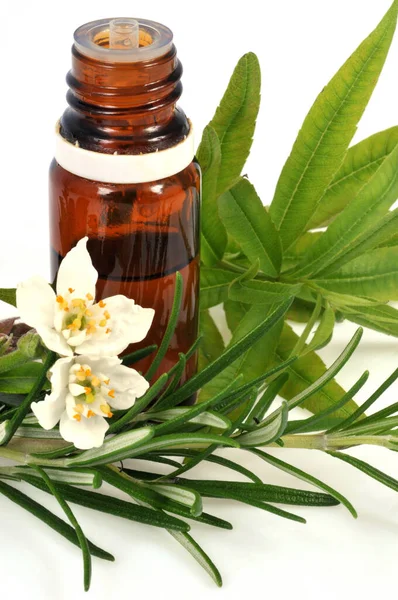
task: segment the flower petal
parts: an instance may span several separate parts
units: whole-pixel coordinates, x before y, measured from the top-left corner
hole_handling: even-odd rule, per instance
[[[134,404],[136,399],[140,397],[149,389],[149,382],[135,370],[124,366],[118,366],[112,373],[110,385],[115,391],[115,398],[108,397],[108,402],[112,407],[118,410],[124,410],[130,408]]]
[[[75,356],[74,360],[75,364],[86,365],[90,367],[93,373],[103,373],[107,376],[111,377],[111,373],[113,373],[114,369],[120,365],[122,361],[117,356],[105,357],[95,357],[83,355],[78,355],[80,356]]]
[[[65,440],[74,444],[77,449],[89,449],[102,446],[104,440],[105,434],[109,427],[109,423],[103,418],[99,416],[94,416],[90,418],[82,417],[80,421],[70,419],[65,411],[61,417],[60,426],[60,434]]]
[[[62,334],[59,333],[54,329],[50,327],[41,326],[36,328],[37,332],[42,339],[45,346],[49,349],[63,356],[73,356],[73,351],[64,338]]]
[[[69,370],[73,363],[73,358],[62,358],[57,360],[51,368],[49,372],[51,376],[50,378],[52,394],[59,394],[68,387],[69,379]]]
[[[17,307],[21,319],[28,325],[37,329],[41,327],[53,328],[55,309],[55,294],[53,290],[43,277],[39,276],[34,276],[17,285],[16,297]]]
[[[129,299],[122,295],[117,295],[104,300],[108,311],[111,317],[109,321],[110,334],[106,337],[98,336],[94,333],[90,339],[84,342],[75,348],[76,353],[97,356],[106,356],[119,355],[129,344],[139,342],[145,338],[152,323],[154,315],[154,310],[150,308],[144,308],[134,303],[134,300]]]
[[[52,429],[57,424],[65,410],[65,405],[67,390],[63,390],[59,393],[52,393],[46,396],[45,400],[38,402],[34,402],[31,404],[31,408],[34,414],[37,418],[41,427],[47,430]]]
[[[57,293],[61,295],[65,295],[70,287],[73,291],[70,297],[75,298],[86,298],[87,293],[95,298],[95,287],[98,276],[97,270],[93,267],[90,255],[86,247],[88,238],[86,237],[80,240],[74,248],[67,253],[60,266],[57,277]]]

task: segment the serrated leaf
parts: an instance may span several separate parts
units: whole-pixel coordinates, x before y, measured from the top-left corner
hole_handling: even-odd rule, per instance
[[[268,305],[284,301],[295,296],[302,287],[302,283],[291,284],[258,280],[245,281],[240,276],[231,283],[228,294],[229,299],[240,302],[250,304]]]
[[[199,402],[203,402],[219,393],[229,385],[240,373],[243,377],[241,384],[250,381],[263,374],[273,361],[275,348],[278,341],[282,326],[282,318],[268,331],[246,352],[241,355],[230,365],[217,376],[205,385],[202,389],[199,396]],[[228,301],[225,305],[228,324],[230,324],[231,312],[235,311],[235,315],[239,310],[238,322],[235,328],[229,345],[232,346],[236,343],[256,327],[259,323],[263,322],[268,311],[272,311],[270,307],[246,306],[239,309],[239,305]]]
[[[306,353],[320,349],[327,345],[331,339],[333,334],[335,323],[335,312],[331,307],[327,306],[324,311],[320,319],[319,324],[313,336],[304,353]]]
[[[352,296],[362,296],[371,297],[381,302],[385,302],[398,300],[398,247],[392,247],[375,249],[358,257],[324,279],[317,279],[316,283],[321,287],[340,294],[348,294]]]
[[[202,195],[201,218],[201,259],[204,264],[212,266],[222,259],[225,250],[227,245],[227,235],[223,225],[218,214],[217,201],[217,184],[221,162],[221,152],[220,143],[217,135],[212,127],[207,126],[203,133],[202,139],[197,152],[197,158],[200,164],[202,171]]]
[[[322,234],[321,230],[316,232],[307,232],[300,237],[288,250],[284,252],[283,257],[283,271],[290,269],[295,266],[301,261],[303,257],[312,245],[319,239]]]
[[[260,102],[261,73],[257,57],[252,53],[247,53],[238,62],[225,93],[210,124],[217,134],[220,141],[222,158],[218,180],[217,190],[218,196],[228,189],[240,175],[250,151]]]
[[[349,149],[341,167],[319,203],[314,215],[309,224],[309,228],[324,227],[338,214],[342,211],[351,199],[355,197],[363,185],[367,183],[374,174],[380,165],[395,147],[398,143],[398,125],[375,134],[363,140]]]
[[[225,348],[224,342],[220,332],[215,323],[208,310],[200,312],[200,331],[203,337],[199,348],[198,357],[198,373],[206,366],[221,355]]]
[[[347,319],[351,320],[353,322],[388,335],[398,337],[398,310],[388,305],[380,305],[378,306],[347,306],[341,307],[341,310]]]
[[[341,166],[348,146],[356,131],[357,126],[375,86],[385,61],[395,28],[398,6],[396,0],[375,30],[361,44],[322,91],[307,115],[279,179],[270,211],[271,217],[279,230],[284,248],[289,248],[306,229],[323,195]]]
[[[314,352],[310,352],[304,356],[301,357],[286,369],[289,374],[289,379],[279,394],[285,399],[290,400],[305,390],[325,373],[327,369],[320,357]],[[343,388],[333,379],[309,398],[301,405],[315,414],[337,402],[344,396],[345,392]],[[277,363],[286,360],[297,343],[298,337],[289,326],[285,323],[279,344],[276,350],[276,357]],[[354,401],[351,401],[337,412],[333,417],[346,417],[358,408]]]
[[[236,277],[236,273],[225,269],[202,267],[201,272],[200,305],[201,310],[204,310],[221,303],[228,298],[228,289],[230,284]]]
[[[362,248],[364,252],[375,231],[379,232],[378,220],[385,216],[396,199],[398,194],[398,144],[379,167],[373,176],[357,195],[336,218],[315,244],[308,251],[303,257],[301,263],[294,272],[294,277],[322,276],[336,270],[340,266],[339,261],[342,257],[347,261],[351,248],[357,248],[358,242],[364,240],[365,244]],[[391,213],[386,221],[394,217]],[[351,255],[351,260],[355,257]]]
[[[275,278],[280,272],[282,257],[281,243],[276,229],[255,190],[252,184],[246,179],[242,179],[219,198],[218,205],[220,217],[229,235],[233,237],[252,264],[258,259],[260,268],[263,273]]]

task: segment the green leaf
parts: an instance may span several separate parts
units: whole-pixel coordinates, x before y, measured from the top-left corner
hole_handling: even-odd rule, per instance
[[[105,440],[104,444],[99,448],[95,448],[83,452],[77,456],[65,460],[64,464],[68,467],[81,466],[89,466],[109,463],[129,457],[133,450],[138,446],[143,445],[153,437],[154,433],[154,429],[149,427],[142,427],[135,430],[126,432]]]
[[[203,512],[199,515],[194,516],[188,508],[171,500],[165,496],[163,496],[149,487],[145,487],[144,483],[130,477],[125,471],[120,472],[114,467],[100,467],[99,469],[104,481],[128,494],[131,498],[139,504],[148,507],[173,513],[198,522],[224,529],[232,530],[232,525],[226,521]]]
[[[375,249],[358,257],[324,279],[317,279],[316,284],[323,288],[342,294],[348,294],[352,296],[364,296],[371,297],[382,302],[398,300],[398,246]]]
[[[338,268],[342,259],[346,262],[355,257],[350,253],[352,248],[356,248],[356,255],[358,255],[358,244],[364,251],[377,231],[376,244],[373,239],[373,244],[377,245],[383,240],[379,240],[380,225],[386,223],[377,221],[384,217],[398,196],[398,144],[380,166],[371,179],[362,188],[357,195],[336,218],[322,235],[303,257],[302,262],[294,272],[294,277],[313,276],[328,274]],[[389,214],[387,222],[395,215]],[[359,244],[364,240],[365,246]]]
[[[195,392],[201,388],[209,381],[215,377],[230,365],[252,346],[267,332],[272,329],[273,326],[280,321],[287,311],[292,302],[287,302],[280,305],[271,312],[264,314],[264,318],[254,328],[235,343],[229,346],[222,355],[206,367],[199,373],[194,376],[171,395],[167,406],[161,406],[164,408],[178,405]]]
[[[308,345],[305,353],[306,353],[320,349],[327,345],[331,339],[333,334],[335,323],[335,313],[333,309],[327,306],[324,311],[320,319],[319,325],[314,334],[312,339]]]
[[[16,307],[16,289],[14,288],[0,288],[0,300],[13,306]]]
[[[302,283],[292,284],[256,280],[246,281],[238,277],[230,284],[228,297],[232,300],[250,304],[257,304],[261,305],[278,303],[295,296],[302,287]]]
[[[168,532],[181,544],[210,576],[214,581],[218,587],[222,587],[222,578],[217,568],[210,558],[191,536],[187,533],[184,533],[173,531]]]
[[[283,461],[280,459],[263,451],[256,449],[252,449],[251,452],[273,466],[321,489],[328,494],[333,497],[347,508],[354,518],[357,518],[357,513],[355,509],[352,505],[343,495],[320,480],[296,467]]]
[[[7,394],[28,394],[31,390],[39,375],[43,368],[42,363],[31,362],[0,374],[0,392]]]
[[[150,484],[149,487],[165,497],[170,499],[177,503],[181,504],[190,508],[191,511],[194,516],[200,516],[203,510],[202,499],[199,493],[187,487],[164,484],[163,482],[158,484]]]
[[[179,316],[183,293],[183,279],[181,273],[177,271],[175,274],[175,284],[173,304],[167,326],[158,350],[145,376],[148,381],[151,381],[162,361],[168,349],[174,334],[177,324]]]
[[[307,232],[300,237],[290,248],[283,253],[283,271],[289,270],[297,265],[301,261],[303,257],[309,249],[320,237],[323,233],[321,230],[316,232]]]
[[[349,149],[342,165],[329,187],[320,201],[314,215],[309,224],[309,228],[315,228],[327,225],[335,216],[341,212],[352,198],[356,197],[359,191],[375,173],[380,165],[395,147],[398,143],[398,125],[377,133],[363,140]]]
[[[319,95],[309,112],[304,122],[281,174],[270,210],[271,217],[279,230],[284,248],[289,248],[306,229],[325,191],[329,186],[344,160],[347,148],[356,131],[357,126],[372,93],[384,64],[395,29],[398,6],[396,0],[390,9],[377,27],[350,57]]]
[[[260,101],[260,93],[261,77],[259,64],[256,55],[252,53],[247,53],[239,61],[233,73],[226,91],[210,124],[215,131],[220,141],[222,157],[218,180],[217,193],[219,195],[228,189],[239,176],[250,152]]]
[[[236,277],[236,273],[225,269],[212,268],[202,267],[201,272],[200,305],[201,310],[207,309],[211,307],[223,303],[228,297],[228,289],[230,284]]]
[[[214,378],[205,385],[201,390],[198,401],[203,402],[213,397],[224,389],[241,374],[243,378],[242,382],[248,382],[263,374],[273,361],[275,348],[279,338],[283,322],[281,318],[271,329],[264,333],[264,335],[245,352],[240,355],[236,360]],[[232,338],[227,349],[237,343],[248,334],[256,327],[263,322],[266,315],[271,312],[272,307],[253,306],[251,307],[247,306],[239,311],[239,323],[233,332]],[[235,303],[228,301],[225,305],[227,320],[229,320],[231,311],[237,311],[239,306]]]
[[[45,471],[51,480],[71,485],[86,486],[90,486],[96,489],[100,487],[102,482],[101,478],[98,472],[87,469],[59,469],[51,467],[46,467]],[[9,467],[15,475],[20,479],[21,475],[26,474],[36,476],[33,467],[21,466]]]
[[[253,500],[270,502],[293,505],[318,506],[334,506],[339,503],[334,498],[327,494],[292,488],[272,485],[230,481],[206,480],[196,480],[177,478],[176,485],[188,485],[199,492],[203,497],[222,498],[235,498],[239,497]]]
[[[137,350],[126,355],[122,357],[122,365],[130,366],[142,359],[148,356],[157,350],[157,345],[151,345],[144,348]]]
[[[280,393],[285,399],[290,400],[303,392],[326,372],[327,368],[319,356],[314,352],[310,352],[304,356],[301,357],[288,367],[289,379]],[[329,407],[337,402],[344,396],[345,391],[334,379],[325,385],[301,405],[316,414],[316,413]],[[285,324],[276,353],[277,364],[287,359],[297,342],[298,338],[289,325]],[[352,400],[337,412],[334,417],[345,417],[352,413],[357,408],[357,404]]]
[[[62,509],[72,526],[74,527],[78,541],[82,551],[84,571],[84,590],[88,591],[90,587],[92,572],[92,565],[90,552],[88,542],[74,514],[61,494],[45,471],[41,467],[37,465],[33,467],[40,475],[50,491],[53,495]]]
[[[341,307],[341,309],[346,318],[358,324],[388,335],[398,337],[398,310],[388,305],[381,305],[377,306],[347,306]]]
[[[355,457],[339,452],[327,452],[332,456],[341,460],[360,470],[370,477],[390,488],[397,492],[398,492],[398,481],[395,479],[379,470],[365,462]]]
[[[141,445],[135,449],[132,449],[129,454],[129,458],[138,457],[142,454],[160,450],[164,448],[171,448],[198,447],[207,446],[210,444],[216,443],[222,446],[240,447],[239,445],[234,439],[216,435],[204,433],[182,433],[178,434],[171,434],[157,437],[147,443]]]
[[[282,249],[278,233],[253,186],[247,179],[241,179],[227,192],[220,197],[218,201],[219,213],[227,231],[241,247],[243,252],[252,263],[258,259],[261,271],[265,274],[275,278],[279,274],[282,260]]]
[[[201,260],[205,265],[212,266],[222,259],[227,245],[227,235],[223,225],[218,214],[217,201],[217,184],[221,162],[221,152],[220,143],[217,135],[212,127],[207,126],[204,131],[200,145],[197,152],[197,158],[200,164],[202,171],[202,196],[201,219]]]
[[[76,488],[60,483],[55,484],[57,489],[63,496],[65,500],[104,513],[113,515],[118,517],[148,525],[181,531],[185,532],[189,531],[189,525],[183,521],[159,511],[139,506],[133,504],[108,495]],[[48,492],[48,488],[40,478],[25,475],[23,479],[35,487],[43,491]]]
[[[203,337],[199,348],[198,367],[199,373],[206,366],[221,355],[225,348],[224,342],[220,332],[209,312],[210,311],[201,311],[200,316],[200,330]]]
[[[155,435],[159,432],[172,431],[179,427],[183,424],[187,422],[213,427],[220,429],[227,429],[230,424],[229,420],[219,413],[212,411],[206,411],[204,406],[195,406],[191,408],[178,407],[162,411],[149,412],[145,413],[145,419],[165,421],[163,431],[159,426],[155,426]]]
[[[270,423],[266,424],[262,423],[252,431],[238,436],[237,439],[243,448],[252,448],[261,445],[268,445],[277,440],[281,437],[286,427],[289,413],[288,404],[283,401],[281,409]]]
[[[79,542],[74,528],[44,507],[20,491],[3,482],[0,482],[0,493],[7,497],[12,501],[26,510],[65,538],[79,548]],[[89,550],[92,555],[112,562],[115,560],[113,556],[92,543],[88,540]]]

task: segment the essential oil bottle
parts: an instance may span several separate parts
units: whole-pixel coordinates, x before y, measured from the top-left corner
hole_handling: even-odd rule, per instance
[[[98,274],[97,299],[118,294],[134,299],[137,304],[155,309],[155,318],[147,338],[129,350],[161,342],[171,312],[176,270],[182,274],[184,285],[182,307],[172,344],[156,375],[166,372],[178,359],[178,354],[188,350],[197,337],[198,318],[200,173],[194,154],[192,126],[184,113],[176,104],[182,92],[181,78],[182,70],[169,29],[159,23],[138,19],[105,19],[85,24],[76,30],[72,50],[72,67],[67,76],[67,108],[57,124],[55,157],[50,166],[50,213],[52,270],[54,278],[63,256],[83,237],[88,236],[88,249]],[[195,372],[197,359],[194,355],[186,366],[183,381]],[[152,359],[151,355],[134,366],[145,373]]]

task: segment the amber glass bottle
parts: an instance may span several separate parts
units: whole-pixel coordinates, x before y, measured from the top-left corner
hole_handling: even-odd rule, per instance
[[[63,257],[82,237],[89,236],[88,248],[99,275],[97,290],[98,298],[123,293],[142,306],[154,308],[156,312],[152,327],[146,339],[134,349],[161,341],[171,310],[176,270],[181,271],[184,283],[182,309],[171,346],[156,375],[169,369],[178,359],[178,352],[186,352],[196,339],[198,322],[200,169],[193,159],[191,125],[182,110],[176,107],[182,88],[180,80],[182,71],[170,30],[156,22],[108,19],[85,24],[75,32],[75,42],[72,48],[72,67],[67,76],[69,90],[67,96],[68,107],[57,125],[57,151],[50,168],[50,213],[52,256],[52,268],[54,277]],[[192,375],[196,367],[196,357],[191,357],[182,380]],[[138,364],[137,368],[145,372],[150,362],[151,356]]]

